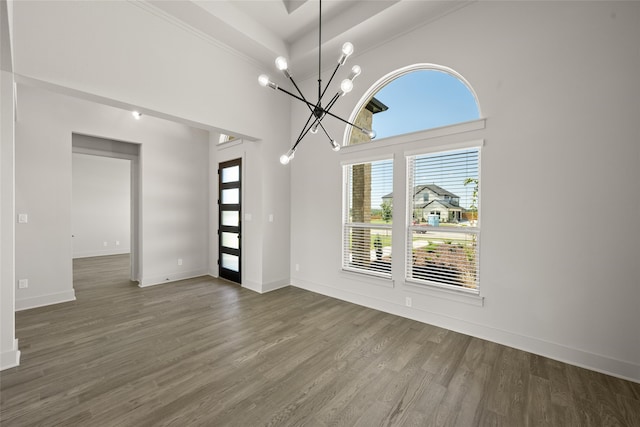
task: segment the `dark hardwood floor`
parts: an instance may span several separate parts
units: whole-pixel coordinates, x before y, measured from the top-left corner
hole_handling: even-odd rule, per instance
[[[143,289],[128,281],[128,256],[115,256],[77,260],[73,263],[77,301],[19,312],[16,316],[17,335],[22,353],[21,366],[1,372],[1,426],[188,426],[195,425],[218,426],[479,426],[640,426],[640,385],[446,330],[290,287],[262,295],[210,278],[199,278]]]

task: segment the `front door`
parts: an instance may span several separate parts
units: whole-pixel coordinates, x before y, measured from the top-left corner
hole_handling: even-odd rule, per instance
[[[219,222],[218,227],[219,249],[219,277],[241,284],[241,170],[241,158],[221,163],[218,171],[219,181]]]

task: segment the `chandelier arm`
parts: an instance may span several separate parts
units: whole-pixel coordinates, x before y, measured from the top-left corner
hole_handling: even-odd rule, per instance
[[[311,103],[305,99],[287,90],[282,88],[278,85],[276,88],[281,91],[298,100],[306,104],[307,104],[307,106],[315,108],[316,106],[315,104]]]
[[[333,106],[340,97],[340,92],[337,92],[331,100],[327,105],[326,109],[323,110],[326,112],[328,112]]]
[[[333,145],[333,139],[329,134],[328,132],[322,124],[321,122],[318,122],[319,125],[329,140],[330,144]]]
[[[303,128],[299,136],[294,144],[291,149],[295,151],[295,150],[299,144],[303,139],[309,132],[312,126],[313,125],[309,125],[310,118],[314,116],[312,114]]]
[[[296,83],[291,75],[289,75],[289,78],[292,83],[296,89],[298,93],[302,99],[303,102],[305,102],[312,112],[313,110],[311,107],[312,104],[308,101]]]
[[[361,131],[366,133],[370,131],[369,130],[359,126],[332,113],[330,111],[324,110],[326,114],[339,120],[344,123],[349,125]]]
[[[332,81],[341,65],[338,63],[325,87],[320,96],[320,98],[321,100],[327,90]]]

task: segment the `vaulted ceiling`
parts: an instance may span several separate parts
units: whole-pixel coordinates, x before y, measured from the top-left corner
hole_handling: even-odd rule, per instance
[[[265,66],[272,67],[274,58],[281,55],[288,58],[292,69],[300,76],[311,75],[317,65],[319,0],[309,0],[148,0],[155,7],[188,25],[192,28],[227,45],[235,50],[260,62]],[[385,41],[438,18],[471,2],[471,0],[450,0],[442,1],[420,0],[323,0],[322,5],[322,56],[331,61],[338,58],[340,48],[345,41],[353,42],[357,53],[376,46]]]

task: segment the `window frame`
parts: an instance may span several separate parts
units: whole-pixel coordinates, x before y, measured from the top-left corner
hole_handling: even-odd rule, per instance
[[[423,150],[406,151],[404,156],[406,177],[405,188],[406,192],[405,199],[406,206],[405,227],[404,280],[406,284],[427,288],[445,290],[449,292],[479,296],[481,288],[480,284],[481,228],[481,189],[482,181],[481,156],[484,140],[471,140],[464,144],[449,147],[445,145]],[[478,188],[476,206],[477,217],[475,226],[461,227],[446,227],[445,232],[462,235],[469,234],[475,236],[475,279],[476,288],[469,288],[457,285],[446,284],[431,280],[415,278],[411,272],[413,257],[413,240],[414,232],[420,230],[421,226],[413,224],[413,213],[414,203],[413,190],[415,184],[411,175],[415,168],[409,166],[410,161],[420,156],[460,152],[477,148]],[[443,228],[439,227],[434,232],[442,232]]]
[[[393,227],[394,222],[387,224],[363,223],[359,222],[349,222],[350,196],[352,189],[349,177],[349,168],[356,165],[367,164],[371,164],[376,162],[387,161],[391,162],[392,177],[393,178],[396,161],[393,155],[391,154],[384,156],[374,156],[363,159],[356,159],[349,161],[344,161],[341,163],[342,175],[342,187],[343,195],[341,229],[342,236],[341,239],[342,246],[341,259],[341,270],[350,273],[355,273],[380,279],[387,281],[393,281],[393,263],[391,260],[388,274],[372,270],[350,266],[347,261],[350,231],[354,228],[360,229],[379,230],[388,230],[391,240],[391,247],[393,248]],[[393,249],[391,256],[393,260]],[[395,204],[393,202],[392,209]]]

